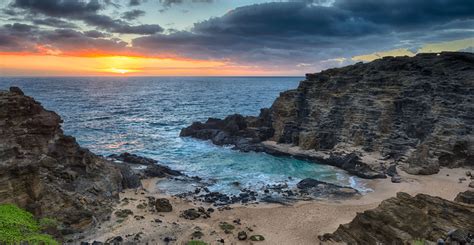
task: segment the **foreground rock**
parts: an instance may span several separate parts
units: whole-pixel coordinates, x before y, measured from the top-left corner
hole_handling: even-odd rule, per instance
[[[262,109],[259,117],[244,117],[240,115],[232,115],[222,120],[210,118],[206,123],[196,122],[181,131],[181,136],[188,136],[212,141],[216,145],[235,145],[235,148],[244,151],[263,151],[276,155],[296,155],[297,157],[337,166],[363,178],[379,178],[385,176],[385,168],[394,164],[402,165],[404,170],[412,174],[433,174],[438,172],[440,166],[455,167],[474,167],[474,136],[472,135],[474,122],[472,102],[474,98],[474,54],[445,52],[440,54],[420,54],[413,57],[387,57],[365,64],[360,63],[346,67],[326,70],[316,74],[307,74],[306,79],[299,84],[298,88],[281,93],[269,109]],[[303,152],[296,154],[263,144],[266,140],[298,147],[303,150],[314,151],[319,154],[310,154]],[[377,157],[375,159],[367,158],[369,154]]]
[[[319,238],[324,241],[331,241],[342,242],[352,244],[402,244],[416,240],[423,239],[430,242],[437,242],[439,238],[448,241],[458,241],[470,239],[467,234],[474,234],[474,206],[462,204],[423,194],[419,194],[413,197],[405,193],[398,193],[396,197],[388,199],[382,202],[377,208],[360,213],[348,224],[342,225],[332,234],[326,234]],[[459,238],[454,238],[453,234],[466,234]]]
[[[64,226],[63,233],[70,233],[80,231],[90,227],[98,220],[106,219],[110,215],[112,206],[118,199],[118,194],[123,188],[135,184],[124,181],[121,170],[130,171],[127,167],[119,168],[108,161],[79,146],[74,138],[63,134],[60,124],[62,120],[56,113],[46,110],[31,97],[24,96],[19,88],[13,88],[9,91],[0,91],[0,203],[13,203],[32,212],[37,216],[54,218]]]

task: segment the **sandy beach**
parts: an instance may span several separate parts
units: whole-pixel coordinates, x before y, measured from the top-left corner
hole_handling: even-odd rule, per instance
[[[319,244],[318,235],[335,231],[339,225],[350,222],[355,216],[359,212],[374,208],[383,200],[394,196],[401,191],[414,195],[422,193],[441,197],[452,201],[458,193],[468,189],[469,180],[459,183],[459,178],[465,177],[466,168],[448,169],[444,168],[437,174],[428,176],[412,175],[399,171],[403,181],[397,184],[392,182],[388,179],[367,180],[367,185],[374,190],[359,198],[342,200],[319,200],[300,202],[293,205],[264,204],[234,205],[228,210],[215,210],[208,219],[199,218],[195,220],[188,220],[180,217],[181,212],[186,209],[199,207],[210,208],[208,204],[196,203],[162,194],[156,188],[156,182],[160,179],[149,179],[143,180],[143,190],[127,190],[121,194],[121,200],[127,198],[130,202],[117,205],[114,209],[130,209],[134,213],[121,222],[114,214],[111,220],[101,224],[95,233],[86,235],[82,240],[89,241],[105,241],[116,236],[122,236],[125,241],[131,241],[138,234],[140,241],[152,244],[168,244],[164,241],[169,239],[175,244],[185,244],[192,239],[193,232],[200,231],[203,235],[199,240],[212,244],[222,244],[222,240],[227,244]],[[168,198],[173,206],[173,211],[168,213],[159,213],[151,212],[146,209],[137,208],[138,203],[146,203],[148,195],[157,198]],[[266,240],[256,242],[248,241],[239,241],[236,234],[240,231],[244,231],[249,235],[263,235]],[[226,234],[219,226],[221,222],[227,222],[235,227],[230,234]]]

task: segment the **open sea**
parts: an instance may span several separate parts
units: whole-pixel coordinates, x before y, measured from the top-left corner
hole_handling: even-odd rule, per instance
[[[0,78],[0,89],[6,89],[10,86],[18,86],[28,95],[33,97],[47,109],[56,111],[64,120],[63,127],[65,133],[75,137],[81,146],[88,148],[93,152],[104,156],[115,153],[130,152],[155,159],[163,164],[192,176],[198,176],[212,183],[210,190],[230,194],[238,193],[240,189],[231,183],[237,181],[244,187],[259,191],[266,184],[286,183],[291,187],[304,178],[313,178],[341,185],[352,186],[360,190],[366,190],[360,179],[348,175],[343,171],[329,166],[316,164],[290,158],[270,156],[264,153],[244,153],[232,150],[228,147],[215,146],[208,142],[189,138],[180,138],[179,133],[182,128],[188,126],[194,121],[204,121],[209,117],[222,118],[230,114],[257,115],[262,107],[270,107],[281,91],[296,88],[302,77],[85,77],[75,78],[66,78]],[[188,184],[178,185],[164,181],[159,184],[171,195],[194,189]]]

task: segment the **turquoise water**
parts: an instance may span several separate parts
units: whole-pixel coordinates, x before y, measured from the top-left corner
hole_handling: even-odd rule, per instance
[[[243,153],[232,150],[228,147],[217,147],[205,141],[179,137],[180,130],[194,121],[203,121],[210,117],[222,118],[229,114],[258,115],[260,108],[269,107],[280,92],[297,87],[300,77],[175,77],[114,78],[0,78],[0,89],[5,89],[13,85],[21,87],[27,95],[33,96],[48,109],[56,111],[64,120],[63,127],[66,133],[75,136],[81,145],[98,154],[107,155],[126,151],[153,158],[166,165],[192,176],[198,176],[212,184],[209,189],[226,193],[237,193],[239,188],[231,183],[237,181],[244,187],[259,191],[263,185],[287,182],[291,187],[300,180],[308,177],[342,185],[351,185],[363,190],[360,179],[348,175],[344,172],[329,166],[316,164],[289,158],[274,157],[263,153]],[[163,182],[159,184],[170,193],[176,194],[193,188],[187,184],[180,185],[175,183]]]

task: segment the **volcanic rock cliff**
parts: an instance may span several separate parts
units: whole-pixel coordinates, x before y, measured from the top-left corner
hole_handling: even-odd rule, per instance
[[[114,202],[118,200],[118,193],[125,187],[132,187],[121,174],[121,170],[108,161],[79,146],[74,138],[63,134],[60,125],[62,121],[56,113],[46,110],[32,98],[24,95],[20,89],[11,87],[10,92],[0,90],[0,203],[13,203],[32,212],[37,216],[54,218],[63,224],[63,233],[69,233],[83,230],[91,226],[97,220],[107,218]]]
[[[232,115],[223,120],[210,118],[205,124],[197,122],[181,131],[181,135],[210,140],[217,145],[231,144],[244,151],[265,151],[272,154],[285,154],[338,166],[358,176],[369,178],[384,177],[388,164],[399,164],[410,174],[432,174],[438,172],[440,166],[454,167],[465,166],[474,167],[474,53],[444,52],[439,54],[419,54],[414,57],[387,57],[368,63],[359,63],[345,67],[326,70],[319,73],[305,75],[307,79],[299,83],[298,88],[281,93],[269,109],[263,109],[258,117],[245,117],[238,115]],[[298,152],[281,150],[281,144],[298,147]],[[375,155],[375,160],[366,160],[365,155]],[[264,141],[272,141],[279,144],[270,144]]]
[[[469,234],[474,235],[474,221],[473,216],[474,210],[474,206],[449,201],[444,199],[423,194],[419,194],[413,197],[405,193],[398,193],[397,196],[383,201],[377,208],[360,213],[350,223],[342,225],[332,234],[326,234],[320,237],[321,240],[329,240],[351,244],[404,244],[408,241],[413,241],[422,238],[433,243],[440,239],[453,242],[451,244],[469,244],[471,238]]]

